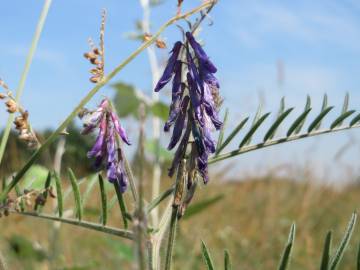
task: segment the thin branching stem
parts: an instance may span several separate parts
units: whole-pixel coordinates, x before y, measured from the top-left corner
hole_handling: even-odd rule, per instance
[[[63,131],[68,125],[77,115],[80,110],[91,100],[93,96],[113,78],[128,64],[143,51],[153,43],[166,28],[178,21],[186,18],[200,11],[210,7],[214,5],[215,1],[207,1],[201,5],[179,16],[175,16],[162,25],[159,29],[149,40],[145,42],[121,63],[111,72],[106,76],[92,89],[88,93],[80,102],[70,114],[50,136],[46,140],[39,149],[36,150],[25,165],[16,175],[12,181],[0,195],[0,201],[4,199],[38,158],[45,150]]]
[[[100,224],[84,221],[79,221],[78,219],[62,218],[51,215],[43,214],[39,214],[35,212],[19,212],[13,211],[12,213],[39,218],[49,220],[56,221],[69,224],[74,225],[85,228],[113,235],[128,239],[133,240],[134,238],[133,232],[112,227],[106,226],[104,226]]]
[[[209,159],[209,164],[215,163],[226,159],[252,151],[279,144],[286,142],[295,141],[301,139],[320,135],[340,131],[348,130],[354,128],[359,128],[360,126],[360,125],[356,125],[352,126],[345,126],[331,129],[317,130],[310,133],[306,133],[302,134],[292,135],[288,137],[283,137],[275,139],[269,141],[243,147],[239,149],[213,157],[213,158]]]

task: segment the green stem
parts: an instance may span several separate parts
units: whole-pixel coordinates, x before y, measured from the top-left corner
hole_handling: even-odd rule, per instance
[[[241,149],[237,149],[233,151],[226,153],[210,158],[208,163],[210,164],[214,163],[248,152],[275,145],[281,144],[281,143],[293,141],[301,139],[320,135],[330,133],[346,130],[354,128],[359,128],[360,126],[360,125],[355,125],[353,126],[347,126],[331,129],[320,130],[314,131],[310,133],[306,133],[302,134],[294,135],[287,137],[283,137],[268,141],[264,143],[260,143],[252,145],[242,147]]]
[[[45,0],[41,14],[32,40],[31,46],[28,53],[23,71],[20,80],[16,93],[15,100],[17,104],[22,95],[25,84],[35,52],[44,26],[49,9],[51,5],[52,0]],[[12,123],[14,119],[14,114],[9,114],[8,120],[1,140],[0,147],[0,164],[1,164],[9,136],[11,128]]]
[[[128,227],[128,223],[127,214],[128,214],[126,205],[124,200],[123,195],[120,190],[120,184],[116,181],[115,180],[114,185],[115,191],[117,196],[119,205],[121,212],[122,217],[124,225],[124,228],[127,229]]]
[[[176,180],[176,185],[174,194],[174,198],[172,208],[173,206],[170,222],[167,251],[166,253],[165,270],[171,270],[173,251],[175,244],[176,233],[178,218],[179,211],[179,207],[182,201],[183,193],[184,180],[186,175],[186,161],[184,158],[180,163],[178,167],[177,175]]]
[[[157,32],[147,41],[145,42],[128,57],[120,64],[109,74],[103,78],[101,82],[100,82],[82,99],[78,105],[53,133],[51,134],[37,151],[35,151],[23,168],[18,172],[12,181],[5,189],[0,196],[0,201],[3,200],[12,189],[20,180],[22,177],[45,150],[63,131],[68,125],[77,115],[80,110],[87,104],[94,95],[114,77],[118,73],[137,56],[144,50],[154,42],[167,27],[180,20],[188,17],[208,7],[213,5],[214,1],[208,1],[188,12],[183,14],[184,15],[174,17],[161,26]]]
[[[58,221],[60,222],[78,226],[89,229],[94,230],[113,235],[132,240],[134,239],[133,234],[134,233],[128,230],[124,230],[106,226],[104,226],[100,224],[84,221],[80,221],[76,219],[62,218],[50,215],[43,214],[39,214],[35,212],[19,212],[13,211],[12,213],[28,216],[30,216],[54,221]]]
[[[174,192],[175,188],[173,185],[172,187],[171,187],[162,193],[156,198],[151,202],[150,203],[146,208],[146,213],[148,214],[157,206],[165,199],[169,196]]]
[[[173,206],[170,223],[170,227],[168,241],[167,251],[166,255],[165,270],[171,270],[172,261],[173,251],[175,244],[176,232],[178,217],[177,219],[178,213],[178,206]]]

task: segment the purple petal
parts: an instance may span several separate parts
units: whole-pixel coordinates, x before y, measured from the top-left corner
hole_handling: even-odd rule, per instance
[[[120,192],[123,193],[126,191],[128,183],[127,174],[126,176],[125,170],[122,163],[118,165],[118,181],[120,189]]]
[[[197,159],[197,163],[198,169],[202,177],[205,184],[208,183],[209,179],[208,172],[208,157],[207,153],[204,153],[204,154],[198,157]]]
[[[108,180],[112,183],[117,180],[117,167],[115,162],[111,162],[113,163],[109,163],[107,169],[107,176]]]
[[[181,71],[178,72],[180,73],[175,73],[175,76],[173,81],[172,100],[170,107],[169,116],[164,126],[164,131],[167,132],[171,129],[170,128],[175,121],[181,109],[181,99],[183,95],[185,87],[185,86],[181,81]]]
[[[207,114],[210,118],[211,119],[213,124],[218,131],[222,126],[222,123],[218,116],[212,94],[211,95],[211,91],[208,85],[205,82],[204,86],[204,90],[203,101],[205,109]]]
[[[215,73],[216,73],[217,69],[211,61],[205,52],[202,48],[200,44],[198,43],[190,32],[187,32],[186,35],[187,39],[189,42],[195,53],[197,57],[200,61],[201,62],[200,65],[201,65],[208,69],[210,72]]]
[[[215,151],[215,143],[211,137],[210,130],[209,132],[208,128],[203,128],[202,132],[203,134],[203,141],[206,148],[210,153],[214,153]]]
[[[187,113],[187,109],[189,101],[189,97],[187,95],[183,100],[181,106],[181,110],[179,116],[177,117],[170,142],[168,146],[169,151],[170,150],[175,147],[176,143],[177,144],[181,137],[184,127]]]
[[[163,73],[154,90],[156,92],[160,91],[166,84],[170,81],[174,71],[175,65],[175,64],[177,61],[178,55],[180,51],[182,45],[183,44],[179,41],[175,43],[173,48],[172,50],[172,54],[170,57]]]
[[[103,117],[103,118],[101,121],[99,129],[101,129],[100,130],[94,145],[93,145],[92,149],[88,152],[87,156],[90,158],[91,157],[96,157],[102,155],[103,155],[105,142],[106,129],[107,129],[106,117]]]
[[[189,89],[189,93],[191,101],[192,106],[195,114],[195,117],[202,126],[204,124],[200,106],[201,105],[200,98],[198,95],[198,89],[197,85],[191,76],[190,73],[187,73],[187,78]]]
[[[192,57],[188,49],[187,51],[187,60],[188,64],[189,72],[191,75],[191,76],[197,84],[198,87],[197,88],[199,94],[202,95],[203,89],[203,83],[200,77],[199,73]]]
[[[114,112],[111,112],[110,115],[115,128],[115,129],[121,138],[125,143],[129,145],[131,144],[128,138],[125,130],[120,124],[120,122],[117,116]]]
[[[117,151],[115,141],[114,133],[112,128],[109,128],[108,131],[109,135],[107,139],[107,150],[108,160],[107,158],[108,163],[114,163],[112,162],[116,161]]]
[[[99,124],[104,114],[103,109],[98,109],[94,112],[92,112],[84,116],[84,120],[83,129],[81,132],[82,135],[86,135],[94,131],[94,130]]]

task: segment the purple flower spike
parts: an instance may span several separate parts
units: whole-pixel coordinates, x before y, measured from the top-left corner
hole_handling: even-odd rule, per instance
[[[125,192],[127,187],[127,177],[123,159],[123,154],[121,148],[121,146],[116,138],[118,135],[126,144],[130,144],[125,131],[121,126],[117,115],[112,110],[108,99],[103,99],[97,110],[87,113],[86,118],[91,125],[84,125],[84,129],[87,133],[93,131],[97,128],[99,128],[99,132],[94,145],[88,153],[88,158],[95,157],[94,167],[99,170],[102,166],[106,168],[108,181],[112,183],[118,183],[121,192]]]
[[[185,156],[191,134],[194,139],[193,149],[192,153],[193,167],[202,177],[205,184],[209,181],[208,170],[208,159],[209,155],[215,152],[215,143],[211,136],[212,129],[220,130],[222,123],[218,117],[219,83],[217,79],[214,75],[217,71],[217,69],[201,46],[195,39],[191,33],[187,31],[186,36],[186,41],[183,46],[186,50],[185,54],[181,54],[179,59],[179,53],[182,43],[178,41],[175,45],[163,75],[156,86],[155,91],[159,91],[162,88],[173,78],[172,85],[172,96],[169,115],[164,127],[164,131],[169,131],[172,125],[174,125],[168,149],[171,150],[178,145],[171,167],[169,170],[169,176],[172,176],[179,165],[181,159]]]
[[[172,50],[172,54],[169,59],[164,71],[161,77],[156,86],[154,91],[157,92],[161,90],[171,79],[174,72],[175,64],[177,61],[178,56],[181,48],[182,47],[182,43],[179,41],[177,42],[176,42]]]

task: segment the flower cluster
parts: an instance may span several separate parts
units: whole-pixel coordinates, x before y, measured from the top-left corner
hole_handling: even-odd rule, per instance
[[[97,47],[91,39],[89,39],[89,43],[92,50],[84,54],[84,57],[94,66],[90,71],[91,75],[90,80],[93,83],[97,83],[101,81],[101,80],[104,76],[104,68],[105,64],[104,57],[104,38],[105,28],[106,12],[107,11],[103,10],[102,15],[102,19],[100,31],[100,42],[99,46],[100,48]]]
[[[20,133],[18,138],[22,141],[26,143],[29,148],[35,148],[40,144],[33,130],[32,129],[28,120],[29,118],[29,112],[22,108],[18,103],[12,93],[7,86],[4,81],[0,80],[0,86],[6,90],[6,93],[0,93],[0,99],[4,100],[5,105],[8,112],[13,114],[14,113],[19,113],[15,118],[14,123],[16,130]]]
[[[117,182],[121,192],[125,192],[128,182],[125,168],[123,152],[121,148],[119,137],[120,137],[122,141],[129,145],[130,144],[125,131],[120,124],[118,117],[112,109],[108,99],[104,99],[100,104],[96,110],[92,111],[85,110],[80,116],[84,122],[84,128],[81,134],[88,134],[97,129],[99,130],[95,143],[92,148],[88,153],[89,158],[95,158],[95,168],[99,170],[103,164],[107,171],[107,177],[111,183]]]
[[[186,147],[189,141],[191,133],[196,145],[196,151],[192,151],[196,156],[196,167],[206,184],[208,181],[208,158],[210,154],[215,152],[215,143],[211,137],[211,132],[214,126],[216,130],[221,129],[222,123],[218,117],[216,100],[219,92],[219,83],[214,74],[218,71],[201,46],[195,39],[191,32],[186,32],[186,42],[176,42],[171,52],[170,57],[163,73],[154,90],[159,91],[172,80],[172,101],[170,107],[169,117],[164,127],[165,132],[169,131],[171,126],[174,125],[173,132],[168,148],[173,149],[179,142],[179,146],[174,158],[172,166],[169,171],[169,175],[172,175],[180,160],[185,155]]]

